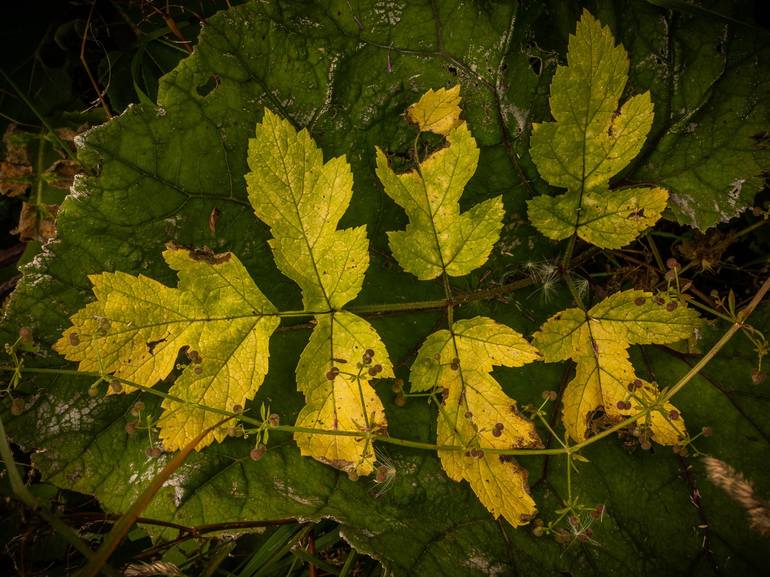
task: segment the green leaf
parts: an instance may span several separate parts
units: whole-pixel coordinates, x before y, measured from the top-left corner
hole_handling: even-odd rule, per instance
[[[666,344],[689,338],[695,329],[701,326],[697,313],[674,300],[642,291],[628,290],[610,296],[587,311],[575,308],[565,310],[551,317],[534,336],[534,344],[541,351],[546,363],[572,359],[576,362],[576,376],[568,383],[563,395],[563,422],[570,436],[577,441],[583,441],[591,434],[597,412],[602,412],[607,423],[614,424],[638,412],[657,398],[659,393],[655,384],[638,379],[628,354],[628,347],[633,344]],[[686,432],[682,418],[671,420],[668,415],[676,408],[667,403],[652,411],[640,423],[648,429],[652,439],[660,444],[673,445],[683,442]]]
[[[176,276],[159,256],[168,242],[235,253],[263,292],[281,311],[302,309],[302,296],[296,285],[277,269],[269,245],[270,231],[255,218],[246,190],[248,142],[265,106],[310,133],[328,158],[346,154],[355,178],[354,194],[339,229],[367,225],[370,263],[360,294],[349,307],[378,330],[401,379],[424,339],[438,328],[442,315],[431,310],[372,315],[354,310],[360,305],[442,299],[439,283],[419,283],[390,259],[386,231],[405,228],[404,212],[383,193],[375,172],[373,146],[380,145],[397,171],[403,169],[397,152],[409,151],[415,138],[402,113],[428,89],[463,83],[463,114],[479,147],[479,167],[465,188],[461,209],[502,194],[506,212],[501,237],[482,271],[452,281],[459,295],[489,289],[519,277],[519,264],[554,257],[550,244],[526,224],[526,200],[546,189],[528,155],[530,122],[548,120],[548,89],[556,58],[579,13],[569,4],[435,1],[402,3],[342,2],[324,7],[311,3],[249,3],[208,19],[194,53],[161,81],[158,107],[136,106],[87,134],[79,152],[91,173],[79,179],[57,218],[58,236],[27,269],[3,317],[3,342],[14,343],[20,326],[32,327],[41,355],[25,357],[26,367],[72,369],[49,348],[92,292],[86,275],[119,270],[176,286]],[[397,472],[386,493],[364,480],[352,482],[341,472],[302,455],[289,434],[271,430],[269,450],[258,463],[247,458],[254,439],[229,438],[193,455],[152,502],[146,516],[191,525],[239,520],[336,519],[344,536],[355,548],[381,560],[396,575],[632,575],[764,575],[768,563],[766,543],[748,528],[745,512],[708,481],[696,458],[681,458],[657,446],[653,452],[629,450],[613,437],[591,446],[572,478],[572,494],[585,503],[606,505],[604,517],[592,521],[594,545],[574,539],[565,545],[495,521],[467,484],[448,480],[435,453],[383,445]],[[2,414],[15,443],[37,449],[32,458],[41,475],[58,486],[94,495],[107,512],[124,512],[169,457],[146,458],[147,436],[126,434],[125,425],[138,394],[90,398],[91,376],[25,374],[19,395],[28,394],[28,409],[20,417]],[[594,8],[632,55],[630,92],[652,90],[657,125],[663,133],[679,118],[675,111],[709,101],[709,78],[716,77],[717,94],[729,94],[712,59],[724,30],[683,40],[690,31],[704,26],[702,19],[684,19],[642,3],[601,3]],[[716,435],[696,441],[697,449],[719,457],[748,475],[761,495],[770,495],[766,463],[770,460],[767,395],[751,382],[750,343],[741,335],[675,398],[691,433],[712,424]],[[287,424],[294,423],[306,400],[294,388],[296,364],[311,335],[305,324],[288,322],[270,338],[270,370],[255,400],[245,405],[247,415],[256,416],[263,401]],[[547,307],[526,288],[498,300],[475,301],[455,310],[458,317],[484,315],[528,335],[570,297],[557,290]],[[518,457],[543,520],[554,521],[568,496],[564,457]],[[515,369],[496,366],[492,375],[509,397],[539,406],[542,392],[563,383],[563,363],[531,363]],[[376,383],[393,437],[435,443],[437,410],[416,398],[396,407],[385,383]],[[629,352],[639,378],[665,386],[676,382],[698,359],[650,346]],[[758,61],[736,57],[732,77],[737,80]],[[144,393],[145,416],[158,417],[162,408],[155,398]],[[704,330],[703,351],[721,335],[725,326]],[[196,90],[215,75],[221,82],[205,97]],[[671,81],[678,68],[690,80],[684,88]],[[633,165],[624,179],[643,185],[659,185],[635,178]],[[708,127],[710,107],[704,106],[698,126]],[[220,215],[214,233],[208,225],[213,209]],[[762,95],[745,92],[740,99],[756,98],[761,111]],[[722,155],[722,140],[708,154]],[[750,321],[766,327],[768,316]],[[175,531],[155,537],[175,539]]]
[[[540,196],[528,202],[530,220],[543,234],[555,240],[562,240],[575,234],[587,241],[603,248],[618,248],[630,242],[659,219],[668,198],[667,190],[660,188],[631,188],[609,193],[609,181],[631,161],[641,150],[653,122],[653,107],[649,92],[632,96],[619,108],[619,102],[628,78],[629,61],[623,46],[616,46],[611,32],[585,10],[574,35],[570,37],[566,66],[558,66],[551,85],[550,108],[555,121],[533,125],[531,154],[541,176],[552,186],[567,188],[567,193],[558,197]]]
[[[653,182],[668,189],[670,194],[670,217],[680,223],[704,230],[731,219],[753,205],[755,195],[762,189],[765,178],[763,172],[770,162],[770,149],[767,145],[767,128],[770,124],[770,50],[766,33],[745,26],[729,25],[712,16],[687,17],[675,12],[659,11],[670,26],[651,28],[638,38],[648,52],[662,50],[670,56],[645,66],[649,74],[654,68],[655,82],[651,87],[659,116],[664,123],[659,130],[653,146],[631,178],[640,183]],[[717,9],[728,17],[743,18],[740,3],[719,3]]]
[[[256,286],[239,260],[231,253],[217,254],[205,250],[193,251],[172,246],[163,253],[164,260],[179,274],[179,286],[173,289],[144,276],[135,277],[119,272],[91,276],[96,300],[72,316],[72,324],[53,348],[69,360],[78,361],[80,371],[91,371],[151,387],[169,375],[174,368],[180,349],[186,350],[190,363],[168,392],[182,401],[166,400],[158,423],[163,444],[168,450],[181,449],[192,439],[221,420],[221,415],[202,409],[200,404],[228,411],[254,397],[268,370],[268,340],[279,324],[275,308]],[[226,437],[225,429],[212,431],[198,447]],[[117,380],[118,391],[132,392],[132,386],[123,387]]]
[[[417,103],[409,108],[408,116],[418,122],[421,130],[432,130],[446,135],[447,146],[432,154],[413,170],[402,174],[396,174],[391,168],[384,152],[377,147],[377,174],[387,194],[406,211],[410,221],[405,231],[388,232],[388,237],[393,255],[402,267],[422,280],[431,280],[445,272],[451,276],[462,276],[484,264],[488,258],[494,244],[499,238],[503,214],[502,199],[498,197],[479,203],[466,212],[460,213],[459,199],[478,165],[479,149],[465,121],[453,126],[460,115],[459,98],[445,99],[442,92],[436,93],[429,92]],[[459,87],[455,87],[450,93],[459,93]],[[441,98],[440,106],[434,101]]]

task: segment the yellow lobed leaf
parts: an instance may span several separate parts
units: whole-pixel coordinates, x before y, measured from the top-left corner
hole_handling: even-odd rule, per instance
[[[171,288],[141,275],[136,277],[123,273],[104,273],[90,277],[96,300],[71,317],[72,324],[53,348],[70,360],[79,362],[79,370],[100,372],[150,387],[171,374],[180,350],[185,347],[191,362],[170,389],[169,394],[183,399],[186,403],[165,399],[159,423],[160,435],[166,450],[180,449],[197,435],[221,419],[220,415],[194,405],[204,405],[229,411],[253,397],[267,373],[269,353],[268,342],[279,321],[274,307],[256,286],[239,260],[230,253],[216,255],[206,250],[195,251],[171,246],[163,254],[165,261],[179,274],[178,288]],[[224,438],[223,430],[214,430],[199,447]],[[125,386],[123,391],[131,392],[133,387]]]
[[[422,96],[418,102],[410,106],[407,110],[408,120],[417,125],[421,132],[431,131],[437,134],[444,135],[460,124],[460,116],[461,112],[460,103],[460,88],[459,84],[449,88],[441,88],[435,91],[431,89]]]
[[[394,256],[402,267],[422,280],[434,279],[444,272],[451,276],[462,276],[484,264],[500,234],[504,212],[501,197],[490,199],[476,205],[465,213],[460,213],[459,201],[466,185],[475,172],[478,163],[479,149],[465,122],[461,121],[445,132],[447,145],[429,156],[415,169],[398,175],[390,167],[383,151],[377,148],[377,174],[387,194],[406,211],[409,221],[405,231],[388,232],[389,243]]]
[[[612,249],[624,246],[631,242],[642,232],[655,224],[666,207],[669,192],[661,188],[629,188],[606,194],[599,192],[584,192],[582,198],[577,192],[571,191],[557,197],[539,196],[528,202],[528,214],[531,220],[536,223],[539,231],[552,240],[562,240],[571,236],[575,231],[575,216],[580,208],[580,216],[579,236],[592,244]]]
[[[470,319],[459,320],[453,324],[452,331],[442,330],[431,334],[424,342],[412,366],[410,375],[411,391],[416,392],[429,390],[435,387],[448,371],[452,371],[451,364],[455,358],[472,360],[472,364],[467,368],[491,373],[493,366],[518,367],[540,359],[539,352],[514,330],[487,317],[475,317]]]
[[[450,374],[444,383],[451,385],[439,413],[437,427],[437,440],[439,445],[458,445],[468,447],[463,451],[438,451],[443,467],[449,477],[456,481],[467,480],[479,499],[495,518],[502,516],[513,526],[525,525],[536,512],[535,502],[529,494],[526,470],[510,457],[483,451],[480,447],[503,449],[543,447],[532,421],[519,416],[515,403],[502,390],[499,385],[490,375],[472,370],[462,370],[462,376],[457,375],[452,385]],[[499,437],[494,432],[496,427],[501,427]]]
[[[337,225],[351,202],[353,177],[345,157],[335,157],[324,164],[322,153],[305,129],[299,132],[288,122],[266,109],[263,121],[256,126],[256,138],[249,140],[248,163],[251,171],[246,176],[249,199],[257,216],[269,226],[274,237],[270,242],[279,269],[301,287],[305,309],[309,311],[339,309],[359,294],[369,261],[365,226],[337,231]]]
[[[356,368],[366,350],[374,352],[372,366],[378,365],[377,378],[393,377],[392,367],[385,348],[375,330],[364,319],[339,310],[359,294],[369,262],[366,227],[337,230],[338,222],[347,209],[352,195],[352,173],[344,156],[323,163],[322,153],[306,130],[299,131],[267,109],[263,121],[256,126],[256,137],[249,142],[248,162],[251,171],[246,177],[250,201],[258,217],[269,225],[274,238],[270,242],[279,269],[302,288],[304,309],[315,314],[316,324],[296,370],[297,383],[307,402],[297,418],[296,427],[329,431],[380,432],[388,430],[383,407],[370,382],[369,367]],[[362,436],[333,435],[320,432],[295,432],[295,439],[302,453],[350,473],[366,475],[373,471],[374,453],[371,443]]]
[[[298,387],[305,393],[307,401],[297,420],[296,426],[333,431],[384,432],[388,429],[383,407],[370,382],[372,378],[393,378],[393,368],[384,345],[374,329],[367,321],[351,313],[339,312],[321,316],[300,359],[296,372]],[[368,476],[373,470],[374,454],[372,444],[362,437],[342,436],[298,432],[294,435],[303,455],[309,455],[342,470]],[[357,363],[362,363],[367,350],[373,354],[368,365],[358,367]],[[369,369],[373,369],[377,375],[369,375]],[[335,377],[329,371],[340,371]]]
[[[483,448],[507,449],[542,446],[532,421],[519,415],[515,402],[505,394],[497,381],[489,374],[495,365],[520,366],[540,358],[538,352],[520,334],[484,316],[455,322],[449,330],[438,331],[426,339],[412,367],[410,378],[412,391],[436,389],[442,398],[437,425],[437,443],[464,447],[462,451],[439,450],[439,456],[446,473],[454,480],[467,480],[478,497],[496,518],[502,515],[514,526],[524,524],[535,512],[535,504],[528,492],[526,471],[512,459],[492,453],[484,453]]]
[[[614,294],[596,305],[586,312],[579,309],[567,309],[550,318],[534,336],[534,343],[542,353],[546,362],[555,362],[572,358],[576,363],[576,374],[563,393],[563,421],[570,436],[578,442],[590,436],[592,419],[600,409],[610,422],[618,422],[639,412],[655,401],[659,394],[657,386],[637,378],[627,351],[631,344],[672,343],[689,337],[701,324],[696,312],[667,297],[637,290],[629,290]],[[654,411],[641,424],[650,429],[652,439],[661,444],[677,444],[686,434],[682,417],[671,421],[669,414],[677,409],[669,403]]]
[[[551,185],[566,188],[568,193],[557,197],[539,197],[528,201],[528,214],[532,223],[549,238],[560,240],[576,234],[585,240],[603,248],[617,248],[629,243],[642,231],[652,226],[659,219],[668,199],[668,192],[660,188],[629,189],[609,192],[609,181],[638,154],[652,125],[653,106],[648,92],[631,97],[619,108],[619,102],[628,78],[629,60],[622,46],[616,44],[611,32],[585,10],[574,34],[570,36],[566,66],[558,66],[551,85],[550,108],[555,121],[533,125],[531,154],[541,176]]]

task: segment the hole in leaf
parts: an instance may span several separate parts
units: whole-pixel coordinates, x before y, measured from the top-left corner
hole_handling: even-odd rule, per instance
[[[206,82],[196,87],[197,93],[202,97],[206,97],[218,86],[220,82],[217,76],[212,75],[208,78]]]
[[[542,61],[539,57],[531,56],[530,55],[529,60],[530,66],[534,73],[538,76],[542,73]]]

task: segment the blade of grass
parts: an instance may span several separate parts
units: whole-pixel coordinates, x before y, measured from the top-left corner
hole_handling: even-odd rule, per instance
[[[356,550],[351,548],[351,550],[346,559],[339,573],[339,577],[347,577],[352,569],[358,554]]]
[[[128,531],[149,505],[156,494],[171,475],[180,467],[195,448],[209,433],[229,420],[234,417],[226,417],[211,427],[202,432],[193,439],[167,463],[161,471],[154,477],[149,485],[134,502],[129,510],[114,524],[112,529],[103,542],[96,554],[79,574],[82,577],[95,577],[102,569],[107,560],[119,544],[125,537]]]
[[[257,549],[251,557],[247,560],[237,569],[239,577],[251,577],[261,568],[289,541],[301,531],[298,525],[287,525],[276,528],[265,542]]]

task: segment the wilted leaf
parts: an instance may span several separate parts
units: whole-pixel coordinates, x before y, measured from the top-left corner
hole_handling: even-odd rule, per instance
[[[609,192],[609,180],[625,167],[641,150],[653,121],[653,106],[648,92],[631,97],[619,108],[619,102],[628,78],[629,61],[623,46],[616,46],[611,32],[585,10],[574,35],[570,37],[566,66],[558,66],[551,87],[550,108],[555,121],[533,125],[530,152],[541,176],[551,185],[567,188],[567,193],[556,197],[540,196],[528,201],[528,214],[531,222],[544,234],[553,240],[562,240],[574,234],[593,244],[605,248],[618,248],[630,242],[659,219],[666,205],[668,192],[660,187],[638,187]]]
[[[671,343],[688,338],[701,324],[696,313],[675,300],[638,290],[629,290],[612,295],[587,311],[576,308],[568,309],[551,317],[534,336],[534,344],[542,353],[547,363],[571,359],[576,362],[576,374],[563,393],[563,422],[570,436],[577,441],[584,441],[591,433],[591,420],[600,411],[612,422],[617,422],[636,413],[654,401],[659,393],[656,385],[637,378],[629,357],[628,348],[633,344]],[[683,419],[677,415],[673,420],[670,416],[675,407],[667,403],[641,420],[641,425],[649,430],[653,440],[661,444],[675,445],[686,436]]]

